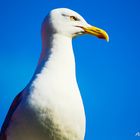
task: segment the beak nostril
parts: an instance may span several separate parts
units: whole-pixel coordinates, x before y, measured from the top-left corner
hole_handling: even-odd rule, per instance
[[[102,32],[98,29],[94,30],[98,33],[100,33]]]
[[[99,28],[98,30],[97,28],[96,31],[100,32]]]

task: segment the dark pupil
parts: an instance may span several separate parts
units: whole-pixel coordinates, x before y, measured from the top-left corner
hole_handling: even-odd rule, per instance
[[[72,16],[72,17],[76,22],[77,18],[76,17]]]

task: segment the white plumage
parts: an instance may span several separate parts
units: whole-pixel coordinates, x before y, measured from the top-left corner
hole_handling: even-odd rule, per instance
[[[73,11],[65,8],[60,8],[51,11],[45,19],[42,26],[42,50],[38,65],[34,75],[31,81],[27,86],[15,99],[9,111],[1,130],[0,136],[0,140],[83,140],[85,133],[85,116],[84,109],[82,101],[76,79],[75,70],[75,63],[72,45],[72,38],[79,35],[86,33],[94,34],[96,36],[108,40],[108,37],[105,31],[95,27],[91,27],[80,15]]]

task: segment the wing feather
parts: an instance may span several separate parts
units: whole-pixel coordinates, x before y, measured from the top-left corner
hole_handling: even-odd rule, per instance
[[[17,107],[20,103],[22,99],[22,92],[20,92],[15,98],[11,105],[9,110],[7,114],[1,129],[0,134],[0,140],[7,140],[6,131],[10,123],[12,116],[15,111]]]

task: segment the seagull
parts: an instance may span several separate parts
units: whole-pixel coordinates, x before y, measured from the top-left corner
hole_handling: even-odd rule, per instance
[[[75,65],[75,61],[72,44],[72,39],[77,36],[85,34],[90,34],[102,39],[109,40],[108,34],[103,30],[94,26],[92,26],[85,21],[83,17],[74,11],[66,8],[58,8],[49,12],[49,13],[45,18],[43,22],[41,30],[42,38],[42,49],[38,64],[34,74],[31,80],[27,85],[15,98],[8,112],[0,132],[0,140],[84,140],[86,125],[85,117],[85,113],[83,103],[78,86],[76,78]]]

